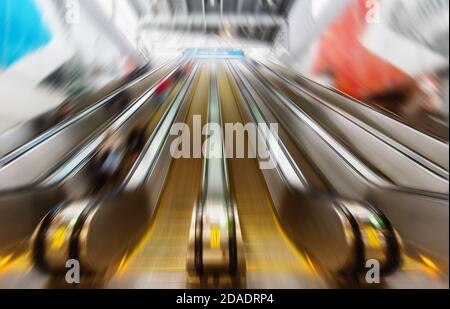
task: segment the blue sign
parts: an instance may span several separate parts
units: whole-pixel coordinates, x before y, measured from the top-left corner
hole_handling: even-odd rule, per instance
[[[195,57],[216,58],[240,58],[244,57],[244,53],[240,50],[236,49],[206,49],[201,48],[197,49],[186,49],[184,53],[191,56]]]

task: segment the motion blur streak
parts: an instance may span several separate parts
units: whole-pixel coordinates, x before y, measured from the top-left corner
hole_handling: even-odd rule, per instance
[[[449,0],[160,0],[0,0],[0,229],[0,288],[449,288],[449,252]],[[67,279],[68,270],[80,275],[79,283]],[[233,145],[233,156],[224,156]],[[276,130],[264,130],[271,124]]]

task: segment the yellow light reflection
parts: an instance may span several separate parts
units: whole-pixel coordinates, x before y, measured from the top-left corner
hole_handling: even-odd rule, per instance
[[[20,255],[16,256],[12,255],[14,254],[9,254],[4,256],[0,256],[0,275],[9,271],[18,271],[22,272],[28,270],[31,266],[32,265],[30,261],[30,254],[31,253],[27,252]]]
[[[210,248],[213,249],[220,249],[220,226],[213,225],[211,228],[210,235],[211,233],[210,240]]]
[[[372,227],[371,226],[367,226],[364,228],[364,232],[367,238],[367,240],[369,244],[372,248],[381,248],[382,245],[377,231]]]
[[[55,231],[50,248],[51,250],[56,251],[60,249],[63,246],[65,238],[67,231],[67,227],[65,226],[61,226]]]
[[[0,257],[0,270],[6,265],[7,265],[10,260],[11,260],[13,255],[11,254],[8,255],[3,257]]]
[[[439,270],[437,266],[436,266],[433,261],[428,258],[422,255],[419,255],[422,260],[424,263],[424,264],[433,269],[437,271]]]
[[[421,254],[419,254],[420,261],[407,256],[404,257],[404,263],[402,269],[402,270],[407,271],[419,271],[424,273],[431,277],[438,277],[440,272],[440,270],[438,266],[429,258]]]

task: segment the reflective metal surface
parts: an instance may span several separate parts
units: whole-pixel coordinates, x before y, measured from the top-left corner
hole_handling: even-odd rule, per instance
[[[91,187],[95,182],[87,168],[95,156],[87,156],[84,169],[70,168],[72,175],[66,185],[55,178],[55,185],[40,188],[31,195],[19,190],[0,196],[4,209],[13,209],[13,205],[23,205],[10,215],[27,211],[33,198],[38,198],[40,214],[13,238],[8,235],[9,224],[4,227],[2,249],[5,253],[22,252],[27,256],[27,246],[33,249],[29,259],[46,272],[38,275],[32,270],[27,277],[39,287],[65,285],[55,274],[64,272],[66,260],[77,258],[84,269],[83,276],[86,287],[274,287],[285,288],[354,286],[363,284],[366,261],[377,260],[380,264],[383,280],[387,287],[408,286],[403,277],[412,276],[422,283],[432,279],[422,279],[407,270],[420,258],[445,272],[448,266],[445,243],[448,213],[448,194],[414,190],[399,186],[373,169],[377,162],[368,165],[361,155],[339,141],[331,128],[313,118],[315,110],[300,110],[295,106],[300,100],[280,81],[272,78],[269,72],[249,67],[245,60],[215,60],[195,59],[187,75],[176,80],[160,106],[154,100],[149,100],[149,111],[124,118],[130,124],[120,132],[126,137],[136,123],[147,119],[143,146],[123,160],[120,173],[97,188],[74,189],[76,183],[91,179]],[[225,123],[282,123],[278,132],[258,128],[254,136],[246,132],[244,142],[255,154],[261,141],[270,148],[269,157],[243,158],[227,158],[224,131]],[[206,158],[172,158],[174,134],[170,132],[173,125],[183,120],[193,133],[206,123],[216,124],[223,131],[218,135],[200,135],[201,144],[206,141]],[[194,255],[201,241],[201,265]],[[435,227],[427,233],[415,232],[431,224]],[[323,117],[335,116],[335,111],[323,109]],[[230,262],[233,249],[236,255],[235,271]],[[356,132],[364,136],[368,131],[342,130],[347,133]],[[196,227],[200,221],[203,230],[198,235]],[[274,163],[272,168],[260,168],[269,162]],[[188,140],[194,152],[193,135]],[[413,227],[409,216],[417,216]],[[233,139],[233,149],[237,149],[237,139]],[[100,146],[106,143],[107,139],[99,139]],[[94,193],[88,198],[83,198],[88,191]],[[92,154],[102,152],[94,146]],[[9,274],[21,275],[11,268]],[[72,200],[57,204],[70,196]],[[442,275],[434,283],[440,285]],[[120,145],[119,138],[112,145]],[[229,246],[235,241],[235,249]]]

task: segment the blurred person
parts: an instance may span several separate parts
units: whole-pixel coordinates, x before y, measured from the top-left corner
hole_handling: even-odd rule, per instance
[[[192,69],[193,64],[193,60],[191,60],[193,59],[189,60],[183,68],[182,72],[182,76],[184,77],[187,76]]]
[[[314,65],[313,73],[319,75],[327,75],[331,77],[333,82],[333,86],[351,96],[357,99],[363,99],[369,96],[385,92],[389,92],[393,88],[406,83],[411,82],[411,78],[399,69],[379,56],[373,53],[364,46],[362,39],[367,29],[371,25],[366,22],[366,16],[369,11],[365,0],[358,0],[356,1],[351,1],[348,6],[340,16],[330,24],[330,25],[323,33],[320,39],[319,48]]]
[[[70,100],[68,100],[64,102],[59,106],[58,107],[56,113],[56,121],[57,123],[67,118],[72,115],[76,112],[76,107],[74,102]]]
[[[119,134],[108,131],[93,160],[94,173],[95,173],[97,181],[95,191],[100,190],[113,180],[117,178],[120,172],[120,168],[126,155],[126,146],[122,138]]]
[[[366,48],[394,65],[407,74],[412,80],[408,86],[410,92],[403,104],[401,113],[406,116],[417,118],[422,121],[424,114],[434,118],[448,118],[448,101],[445,96],[445,92],[448,92],[448,84],[444,80],[448,80],[449,50],[448,36],[449,32],[448,12],[449,0],[395,0],[390,2],[384,1],[380,11],[380,25],[374,25],[368,28],[365,38],[362,42]],[[392,48],[382,48],[382,42],[387,46],[397,46],[398,51]]]
[[[127,79],[130,81],[134,80],[134,79],[139,77],[151,71],[152,67],[151,63],[149,62],[148,62],[143,65],[136,67],[133,71],[132,70],[128,76],[127,74]]]
[[[405,106],[405,113],[413,113],[418,110],[418,111],[423,110],[428,113],[433,114],[437,116],[443,112],[443,108],[441,103],[439,83],[438,78],[433,74],[428,75],[424,75],[418,78],[411,92],[412,92],[410,103]]]
[[[176,82],[180,80],[183,75],[184,67],[185,66],[181,66],[177,68],[173,75],[173,80]]]
[[[138,123],[138,124],[134,126],[128,135],[126,143],[127,151],[130,155],[130,159],[133,163],[136,160],[140,153],[143,149],[145,145],[147,140],[147,136],[146,132],[147,126],[146,124]]]
[[[168,95],[170,87],[171,87],[172,83],[172,82],[170,78],[167,78],[157,85],[155,92],[155,101],[158,106],[160,106],[166,99]]]
[[[131,102],[132,98],[129,89],[126,89],[119,93],[115,99],[116,101],[115,103],[119,109],[120,110],[122,110]]]
[[[177,82],[182,78],[186,76],[190,71],[192,67],[192,59],[185,64],[177,68],[178,69],[174,72],[173,79],[176,83]]]

